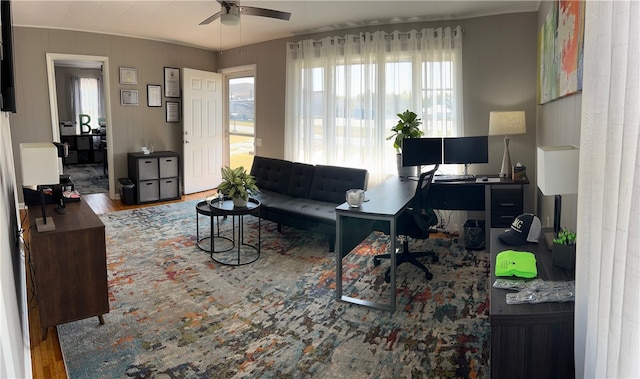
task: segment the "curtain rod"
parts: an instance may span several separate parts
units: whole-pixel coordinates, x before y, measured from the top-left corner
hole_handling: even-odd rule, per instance
[[[366,33],[362,33],[358,36],[354,36],[353,39],[354,42],[359,42],[366,37]],[[343,37],[336,37],[331,40],[332,43],[338,42],[336,43],[344,43],[347,39]],[[458,29],[464,35],[464,29],[460,28],[461,27],[457,27],[452,30],[454,35],[457,35]],[[300,47],[299,44],[301,41],[290,43],[290,48],[296,48]],[[398,37],[406,37],[410,36],[411,32],[407,32],[403,33],[398,33]],[[384,37],[386,40],[387,38],[391,39],[395,36],[392,32],[391,34],[387,33]],[[437,29],[444,29],[442,28],[432,28],[435,37],[439,34]],[[316,46],[322,44],[322,41],[313,41],[313,45]],[[420,31],[419,35],[420,39],[422,34]]]

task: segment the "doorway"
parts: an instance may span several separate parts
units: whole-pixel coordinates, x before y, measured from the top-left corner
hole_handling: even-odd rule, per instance
[[[46,53],[53,141],[58,142],[67,142],[70,146],[70,153],[61,164],[60,171],[67,175],[72,171],[71,179],[82,180],[85,189],[78,192],[82,194],[99,192],[100,187],[106,184],[110,199],[115,199],[115,188],[114,175],[109,175],[109,167],[113,167],[113,152],[108,146],[112,146],[111,113],[109,77],[109,63],[107,57],[66,54]],[[90,96],[97,96],[98,100],[86,101]],[[70,73],[66,79],[58,77],[64,73]],[[84,95],[80,98],[81,88],[84,88]],[[64,95],[60,96],[62,90]]]

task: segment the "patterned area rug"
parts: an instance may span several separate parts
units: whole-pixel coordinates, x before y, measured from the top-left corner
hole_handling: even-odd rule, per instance
[[[398,267],[397,310],[394,314],[337,301],[335,297],[335,254],[327,252],[327,242],[324,236],[286,228],[279,234],[274,223],[262,221],[262,255],[254,263],[237,267],[223,266],[212,261],[209,255],[196,246],[195,202],[184,202],[100,215],[106,226],[110,313],[105,316],[106,325],[101,325],[93,318],[57,326],[69,378],[259,378],[480,378],[489,376],[488,257],[485,251],[466,251],[463,246],[441,238],[412,242],[411,248],[431,247],[438,252],[440,259],[435,265],[428,262],[435,277],[427,283],[422,272],[407,264]],[[344,259],[346,292],[372,298],[384,298],[390,289],[383,279],[386,262],[374,268],[371,255],[385,251],[388,241],[385,235],[374,233]],[[247,241],[256,243],[258,221],[252,217],[247,217],[245,230]],[[201,233],[207,233],[208,218],[200,218]],[[229,232],[230,220],[222,220],[221,233]]]
[[[108,175],[104,175],[103,167],[101,163],[99,164],[82,164],[68,165],[64,167],[64,174],[69,175],[75,186],[75,189],[82,195],[98,193],[108,193]]]

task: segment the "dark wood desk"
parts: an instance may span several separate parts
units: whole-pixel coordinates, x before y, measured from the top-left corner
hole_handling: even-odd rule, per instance
[[[394,176],[365,192],[367,200],[358,208],[350,208],[346,202],[336,208],[336,250],[337,254],[336,289],[337,299],[357,304],[395,312],[395,291],[391,291],[389,304],[374,303],[346,296],[342,292],[342,259],[374,230],[374,225],[382,221],[389,224],[391,246],[389,250],[391,257],[390,261],[391,267],[395,267],[396,237],[395,220],[404,210],[414,196],[417,180]],[[522,213],[523,201],[523,188],[528,182],[514,182],[504,178],[494,182],[458,181],[454,182],[433,182],[430,192],[430,200],[434,209],[455,210],[485,210],[486,234],[485,241],[489,241],[490,226],[509,226],[513,219]],[[391,288],[395,289],[395,270],[391,270]],[[505,202],[501,191],[507,191],[512,196]],[[500,219],[492,217],[493,213],[501,215]],[[503,220],[500,222],[491,220]]]
[[[41,216],[40,207],[31,207],[28,212],[30,228],[29,237],[29,259],[32,263],[37,302],[43,339],[46,339],[48,327],[76,320],[98,316],[100,324],[104,323],[102,315],[109,312],[105,235],[105,226],[83,200],[66,204],[66,214],[56,214],[54,205],[47,206],[47,216],[52,217],[56,229],[48,232],[36,232],[35,219]]]
[[[493,228],[491,232],[491,269],[490,314],[491,336],[491,378],[573,378],[575,370],[574,365],[574,302],[558,303],[518,304],[510,305],[506,304],[506,294],[515,292],[513,290],[497,289],[492,286],[496,279],[494,267],[497,254],[508,249],[533,252],[536,256],[538,277],[544,280],[564,281],[574,279],[574,272],[552,266],[551,253],[543,243],[514,246],[505,245],[498,238],[499,233],[503,232],[503,228]]]

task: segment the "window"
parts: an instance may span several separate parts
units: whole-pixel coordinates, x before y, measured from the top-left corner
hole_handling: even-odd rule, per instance
[[[386,139],[391,133],[390,129],[397,121],[397,114],[409,110],[416,112],[423,121],[422,129],[427,137],[456,136],[462,135],[461,29],[446,28],[387,34],[379,32],[341,38],[329,37],[319,41],[306,40],[288,46],[287,68],[287,108],[285,134],[285,158],[316,164],[334,164],[365,168],[370,172],[370,185],[375,185],[396,172],[396,160],[392,142]]]

